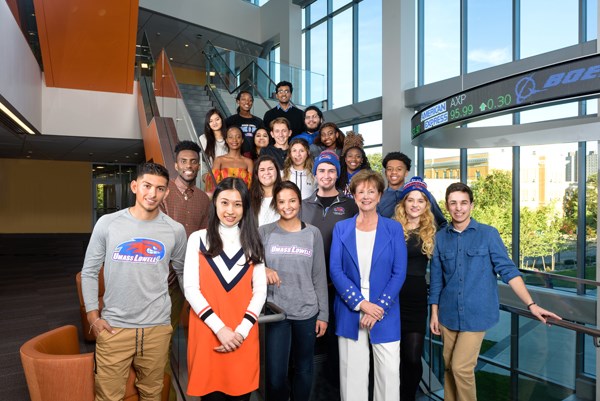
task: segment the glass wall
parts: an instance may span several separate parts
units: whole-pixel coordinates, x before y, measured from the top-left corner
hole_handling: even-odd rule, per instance
[[[382,19],[381,10],[381,0],[317,0],[304,9],[303,30],[306,53],[303,59],[303,69],[326,75],[328,107],[330,109],[346,106],[361,101],[381,96],[382,63],[381,26]],[[307,102],[313,97],[308,95]]]
[[[474,140],[473,147],[462,151],[454,149],[450,135],[447,149],[425,148],[423,160],[419,160],[429,187],[438,200],[443,202],[445,189],[449,183],[463,179],[473,188],[476,200],[473,215],[478,220],[497,227],[512,258],[524,272],[526,283],[565,296],[564,302],[597,301],[597,286],[574,283],[565,277],[596,280],[598,170],[598,141],[569,142],[571,132],[565,127],[563,139],[554,144],[535,144],[535,138],[529,137],[527,145],[499,140],[503,147],[480,149]],[[479,1],[469,0],[417,0],[420,25],[415,33],[417,40],[419,84],[425,85],[462,75],[462,83],[471,82],[465,75],[526,58],[552,52],[586,42],[597,39],[597,1],[583,0],[548,1],[520,0]],[[550,327],[503,310],[499,324],[486,333],[476,373],[479,399],[563,400],[571,396],[585,382],[595,383],[597,351],[591,337],[558,327]],[[598,100],[589,100],[549,106],[472,123],[468,127],[521,125],[598,114]],[[443,377],[438,345],[434,343],[425,353],[430,363],[430,372],[442,383]],[[577,391],[577,398],[590,399],[589,394]],[[439,93],[440,100],[454,93]]]

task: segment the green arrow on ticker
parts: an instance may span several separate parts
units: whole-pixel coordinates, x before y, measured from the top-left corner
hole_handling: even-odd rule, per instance
[[[485,103],[482,103],[479,108],[480,108],[481,113],[482,112],[485,111],[486,107]]]

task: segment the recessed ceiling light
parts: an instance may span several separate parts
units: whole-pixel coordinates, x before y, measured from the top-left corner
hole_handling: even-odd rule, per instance
[[[172,61],[173,61],[173,57],[170,57],[169,60]]]
[[[0,102],[0,111],[4,112],[10,118],[15,122],[28,133],[32,135],[36,134],[19,118],[7,108],[4,104]]]
[[[129,159],[129,156],[127,155],[124,157],[127,159]]]
[[[189,44],[185,43],[187,44],[184,44],[184,47],[187,47],[185,48],[189,47]]]
[[[139,154],[137,152],[133,154],[136,156]]]
[[[99,165],[95,167],[99,169],[104,169],[105,167],[106,166]]]

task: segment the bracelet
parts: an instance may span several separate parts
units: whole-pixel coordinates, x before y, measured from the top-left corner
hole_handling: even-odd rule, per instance
[[[92,328],[95,327],[95,323],[101,319],[99,316],[90,326],[90,328],[88,334],[91,334]]]
[[[530,310],[530,307],[534,305],[536,305],[536,304],[535,302],[531,302],[531,303],[527,305],[527,309]]]

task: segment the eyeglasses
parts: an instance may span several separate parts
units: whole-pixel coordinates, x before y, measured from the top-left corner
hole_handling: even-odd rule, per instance
[[[277,93],[280,94],[289,94],[290,92],[291,91],[286,89],[284,90],[285,89],[283,89],[277,90]]]

